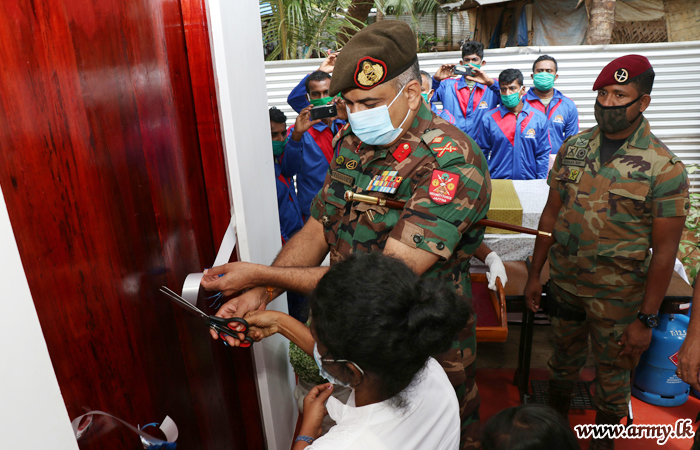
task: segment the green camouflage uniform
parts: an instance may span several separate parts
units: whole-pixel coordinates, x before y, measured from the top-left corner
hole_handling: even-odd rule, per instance
[[[626,327],[635,320],[642,301],[650,257],[652,218],[687,216],[689,183],[685,167],[667,147],[651,133],[648,121],[643,117],[640,126],[602,168],[600,162],[601,131],[595,127],[568,139],[559,151],[548,179],[549,186],[558,192],[563,203],[553,233],[556,241],[549,253],[550,271],[554,298],[572,311],[585,311],[587,319],[580,321],[551,317],[555,335],[555,352],[548,364],[552,380],[562,386],[573,387],[586,360],[588,334],[591,339],[596,368],[596,407],[607,415],[625,416],[630,396],[629,376],[639,359],[617,357],[622,349],[618,343]]]
[[[325,237],[330,246],[331,265],[355,251],[382,251],[389,236],[412,248],[418,248],[439,256],[439,260],[422,276],[450,280],[457,293],[470,298],[469,260],[483,240],[484,228],[472,228],[473,223],[486,217],[489,205],[491,189],[486,159],[475,142],[458,129],[435,115],[423,103],[417,116],[404,136],[391,148],[364,145],[347,126],[341,131],[342,141],[338,148],[335,139],[336,156],[330,167],[323,187],[312,203],[311,214],[324,225]],[[460,402],[463,448],[477,447],[480,431],[478,412],[480,398],[474,380],[474,363],[476,352],[475,317],[455,339],[452,350],[437,357],[455,388]],[[395,171],[403,178],[395,194],[365,191],[371,180],[385,171]],[[356,193],[407,202],[403,210],[356,202],[348,203],[344,198],[345,191],[350,189]],[[429,191],[436,190],[433,172],[448,172],[454,199],[444,204],[434,202]]]

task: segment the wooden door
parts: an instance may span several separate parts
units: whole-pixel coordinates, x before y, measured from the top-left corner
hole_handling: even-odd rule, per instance
[[[179,449],[258,449],[264,446],[250,351],[226,348],[210,339],[204,325],[157,292],[162,284],[179,291],[185,276],[210,265],[229,219],[229,206],[203,0],[3,0],[0,20],[0,180],[29,284],[64,400],[71,419],[83,413],[85,408],[109,412],[137,425],[172,417],[180,428]],[[99,418],[80,443],[81,449],[140,449],[137,437]]]

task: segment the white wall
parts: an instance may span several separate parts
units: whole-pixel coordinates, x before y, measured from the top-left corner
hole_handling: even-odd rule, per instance
[[[265,264],[271,264],[281,247],[275,183],[260,180],[275,180],[271,145],[259,7],[258,0],[208,0],[207,4],[212,52],[230,192],[236,220],[239,258],[244,261]],[[289,449],[298,413],[292,394],[294,383],[293,373],[288,362],[288,341],[280,336],[274,336],[252,346],[265,436],[268,449]],[[287,312],[286,296],[282,296],[267,307]]]
[[[55,375],[20,258],[3,195],[0,189],[0,283],[2,287],[0,319],[0,449],[34,449],[77,450],[78,446],[73,434],[68,414]]]

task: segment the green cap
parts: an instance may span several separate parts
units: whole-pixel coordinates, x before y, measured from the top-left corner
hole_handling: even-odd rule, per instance
[[[371,25],[358,32],[342,49],[337,58],[333,73],[329,94],[333,96],[344,90],[358,88],[368,90],[378,85],[386,82],[401,74],[417,61],[417,41],[409,25],[404,22],[395,20],[382,20]]]

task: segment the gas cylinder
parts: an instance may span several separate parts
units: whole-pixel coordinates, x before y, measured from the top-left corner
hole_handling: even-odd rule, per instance
[[[652,339],[649,347],[642,355],[639,363],[634,374],[634,380],[632,388],[632,395],[643,401],[654,405],[671,407],[681,405],[687,401],[690,389],[689,385],[681,380],[676,374],[678,353],[687,333],[689,321],[689,316],[681,314],[668,314],[660,313],[659,318],[659,324],[652,332]]]

